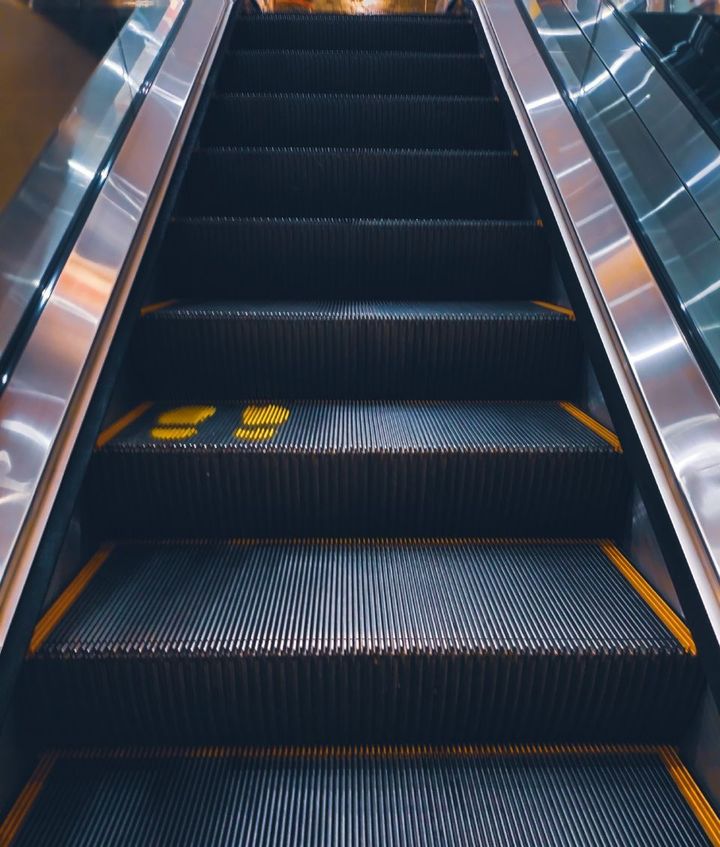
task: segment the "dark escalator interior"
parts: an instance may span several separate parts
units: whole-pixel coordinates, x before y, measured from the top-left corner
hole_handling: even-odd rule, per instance
[[[632,17],[658,53],[662,61],[682,84],[686,93],[699,108],[704,117],[716,132],[720,131],[720,19],[717,15],[685,12],[636,12]]]
[[[501,104],[469,17],[239,16],[224,49],[154,271],[153,296],[138,322],[126,366],[129,403],[99,438],[84,492],[100,548],[50,603],[34,632],[23,677],[23,716],[47,751],[0,829],[0,843],[23,845],[297,844],[708,845],[716,818],[675,751],[702,695],[703,679],[689,629],[621,551],[633,485],[618,438],[581,408],[583,346]]]

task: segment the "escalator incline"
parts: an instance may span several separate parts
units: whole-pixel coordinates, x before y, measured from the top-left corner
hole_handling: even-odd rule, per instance
[[[633,485],[616,435],[580,408],[582,344],[574,314],[558,297],[547,233],[536,215],[473,24],[467,17],[312,15],[239,16],[227,42],[154,273],[156,302],[144,307],[130,350],[138,402],[100,435],[87,480],[88,504],[104,544],[44,612],[35,631],[23,673],[24,712],[48,751],[0,829],[0,844],[294,844],[693,845],[720,844],[720,824],[674,748],[701,698],[703,682],[691,633],[619,547]]]

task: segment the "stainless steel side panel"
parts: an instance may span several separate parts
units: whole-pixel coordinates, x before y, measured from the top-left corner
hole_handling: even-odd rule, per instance
[[[604,178],[529,33],[519,9],[509,0],[473,0],[500,74],[569,251],[585,297],[653,473],[654,479],[670,516],[716,637],[720,639],[720,408],[648,266]]]
[[[198,0],[192,3],[173,44],[142,105],[69,258],[60,275],[12,377],[0,399],[0,645],[3,644],[78,433],[138,265],[198,97],[232,7],[229,0]]]

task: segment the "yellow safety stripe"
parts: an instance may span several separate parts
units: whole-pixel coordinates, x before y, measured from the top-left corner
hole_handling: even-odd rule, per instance
[[[575,320],[575,315],[574,311],[566,307],[556,304],[539,300],[533,300],[532,303],[546,309],[565,315],[571,320]]]
[[[713,847],[720,847],[720,819],[680,759],[676,751],[670,748],[662,748],[659,754],[668,771],[705,833]]]
[[[697,655],[697,649],[690,631],[685,623],[635,568],[630,562],[611,541],[607,540],[601,543],[602,550],[673,635],[685,650],[692,655]]]
[[[288,756],[340,757],[389,755],[398,757],[447,756],[502,757],[543,755],[541,756],[660,755],[668,749],[657,745],[633,744],[569,744],[449,745],[407,745],[307,746],[248,747],[244,746],[222,746],[188,747],[184,746],[105,748],[101,747],[60,750],[55,752],[59,758],[80,759],[118,758],[125,759],[182,758],[254,758]]]
[[[96,448],[101,448],[128,426],[151,408],[153,404],[152,402],[145,402],[140,404],[107,428],[99,435],[96,444]]]
[[[90,581],[110,555],[114,548],[115,544],[106,544],[100,548],[79,572],[45,613],[37,624],[32,636],[28,653],[32,655],[36,653],[54,629],[87,586]]]
[[[15,802],[7,816],[0,826],[0,847],[9,847],[19,832],[37,798],[42,790],[55,762],[58,757],[56,753],[51,753],[43,756],[32,775]]]
[[[522,745],[467,745],[432,747],[425,745],[394,747],[389,746],[297,747],[286,746],[270,748],[214,746],[210,747],[166,747],[158,748],[136,747],[115,749],[95,748],[50,752],[43,757],[0,827],[0,847],[8,847],[19,832],[58,758],[81,759],[114,758],[126,759],[169,758],[211,758],[232,757],[256,759],[286,756],[325,758],[331,755],[338,757],[389,755],[412,757],[427,755],[482,756],[559,755],[658,755],[713,846],[720,847],[720,819],[697,785],[675,750],[666,746],[644,745],[592,745],[582,744]]]
[[[610,444],[617,452],[621,452],[621,446],[617,435],[573,404],[568,402],[563,401],[559,403],[563,409],[582,423]]]
[[[168,300],[147,305],[141,308],[140,312],[141,316],[144,316],[176,304],[178,301],[175,299]]]

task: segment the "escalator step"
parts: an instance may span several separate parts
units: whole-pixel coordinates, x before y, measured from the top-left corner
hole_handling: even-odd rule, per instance
[[[670,747],[572,747],[341,748],[198,748],[69,751],[44,756],[26,790],[36,803],[19,805],[4,827],[7,833],[19,832],[15,847],[95,845],[134,847],[141,845],[216,845],[220,847],[287,845],[322,847],[379,844],[390,846],[492,845],[496,847],[563,847],[621,845],[636,847],[706,847],[717,842],[720,821],[675,752]]]
[[[627,502],[628,482],[622,453],[559,403],[541,402],[400,401],[283,401],[279,398],[271,403],[251,402],[225,406],[139,407],[127,426],[95,452],[93,478],[96,500],[109,536],[208,535],[340,535],[493,534],[614,535]],[[106,494],[113,491],[111,509]]]
[[[308,16],[293,14],[241,16],[235,27],[230,45],[231,49],[319,49],[422,52],[478,52],[478,43],[472,23],[468,19],[420,15],[365,15],[315,14]]]
[[[404,95],[262,94],[217,95],[210,103],[201,132],[201,143],[205,146],[302,146],[464,149],[501,149],[506,145],[499,101],[488,97],[429,97]]]
[[[131,742],[356,743],[522,740],[667,740],[676,738],[698,701],[703,681],[688,631],[666,605],[662,608],[687,645],[683,647],[608,556],[622,556],[609,542],[584,543],[458,540],[324,541],[238,541],[119,546],[88,565],[94,572],[87,586],[52,630],[42,621],[26,666],[28,706],[53,743]],[[52,608],[46,620],[58,620]]]
[[[468,95],[485,96],[490,95],[490,81],[485,59],[477,55],[410,53],[281,50],[265,51],[243,51],[228,53],[218,74],[217,92],[305,92],[383,94]]]
[[[294,217],[415,218],[476,219],[488,218],[509,219],[526,215],[524,184],[519,158],[508,151],[365,150],[334,148],[225,148],[196,151],[191,158],[176,211],[184,216]]]
[[[331,219],[246,219],[177,218],[168,229],[159,266],[162,276],[158,290],[162,296],[217,296],[279,298],[312,298],[491,299],[548,299],[549,258],[544,229],[529,221],[478,221]]]
[[[135,353],[138,365],[155,399],[207,394],[218,401],[257,396],[425,399],[433,398],[558,399],[571,395],[579,376],[580,348],[576,325],[571,315],[535,303],[251,302],[234,301],[171,305],[148,313],[140,323]]]

